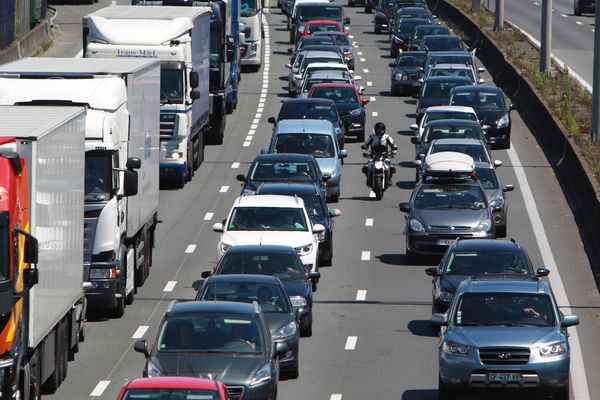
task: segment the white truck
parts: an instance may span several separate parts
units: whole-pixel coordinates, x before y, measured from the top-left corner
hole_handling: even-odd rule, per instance
[[[73,104],[85,106],[87,110],[85,125],[85,229],[83,275],[92,287],[85,293],[90,307],[113,310],[116,316],[121,316],[127,303],[132,303],[136,288],[142,286],[149,273],[154,245],[154,234],[158,220],[159,196],[159,164],[160,62],[150,59],[94,59],[30,58],[16,61],[0,66],[0,105]]]
[[[84,58],[144,58],[159,59],[161,63],[160,168],[160,179],[177,187],[183,187],[203,161],[205,138],[209,131],[209,112],[210,17],[211,13],[210,7],[168,7],[109,6],[83,18],[83,42]]]
[[[0,328],[2,332],[0,344],[0,398],[5,399],[38,399],[41,393],[53,393],[68,374],[68,361],[73,359],[83,335],[83,321],[85,313],[84,283],[81,267],[83,262],[84,166],[84,141],[85,111],[83,107],[11,107],[0,107],[0,167],[2,171],[0,211],[0,263],[2,267],[0,287]]]
[[[240,22],[244,23],[244,31],[247,48],[245,53],[241,59],[241,66],[257,72],[262,65],[263,55],[263,44],[262,40],[263,36],[263,9],[261,0],[241,0],[241,15]]]

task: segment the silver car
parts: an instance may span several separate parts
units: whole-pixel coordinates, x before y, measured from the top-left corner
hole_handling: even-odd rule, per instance
[[[318,70],[309,74],[305,74],[305,78],[303,79],[303,83],[301,89],[299,90],[298,97],[303,98],[307,97],[309,91],[314,84],[323,83],[344,83],[355,84],[351,74],[349,72],[345,72],[341,70],[325,71]]]
[[[432,314],[432,323],[442,326],[438,351],[439,357],[439,400],[455,399],[456,394],[468,391],[501,390],[517,390],[521,393],[529,391],[551,394],[554,399],[564,400],[569,398],[569,375],[570,353],[567,328],[579,324],[578,316],[564,316],[559,309],[549,284],[537,278],[529,276],[496,276],[484,275],[466,280],[459,285],[453,302],[447,314]]]
[[[288,64],[285,66],[290,69],[288,76],[289,87],[288,89],[290,96],[295,96],[302,84],[302,79],[307,66],[312,63],[334,63],[345,64],[342,56],[335,52],[317,51],[304,51],[297,55],[294,65]]]

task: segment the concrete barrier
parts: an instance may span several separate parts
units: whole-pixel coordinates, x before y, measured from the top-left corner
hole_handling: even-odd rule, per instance
[[[51,29],[46,19],[25,35],[21,40],[4,50],[0,51],[0,64],[2,64],[25,57],[31,56],[46,42],[51,41]]]
[[[496,82],[517,106],[517,110],[532,133],[536,138],[552,167],[564,194],[575,217],[580,233],[598,288],[600,289],[600,187],[589,167],[563,125],[553,114],[543,101],[541,96],[530,81],[511,63],[506,59],[490,38],[467,15],[445,0],[427,0],[433,13],[452,22],[465,33],[469,46],[477,48],[477,55]]]

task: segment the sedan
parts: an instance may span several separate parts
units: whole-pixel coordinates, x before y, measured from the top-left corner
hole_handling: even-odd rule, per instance
[[[421,50],[421,46],[425,36],[432,35],[447,35],[451,34],[450,30],[446,26],[440,25],[423,25],[415,27],[413,34],[409,41],[408,48],[412,51],[417,51]]]
[[[422,46],[423,50],[428,52],[445,51],[467,51],[467,49],[459,36],[453,35],[429,35],[424,38]]]
[[[415,159],[420,159],[422,155],[426,155],[429,149],[431,142],[435,140],[449,138],[461,139],[465,138],[472,139],[479,139],[485,143],[485,136],[480,124],[476,121],[468,120],[442,120],[431,121],[426,127],[421,137],[416,136],[411,138],[411,143],[415,144]]]
[[[414,92],[418,92],[422,83],[418,82],[422,74],[417,70],[425,66],[426,52],[415,52],[409,51],[400,53],[394,62],[390,63],[391,71],[391,93],[394,95],[399,95],[406,91]]]
[[[465,77],[451,76],[442,76],[438,77],[430,77],[423,80],[419,93],[414,95],[418,99],[416,111],[416,118],[418,124],[427,108],[432,106],[447,105],[449,104],[450,93],[451,89],[457,86],[464,86],[472,84],[471,80]]]
[[[318,37],[317,35],[314,35],[310,37],[304,37],[299,40],[293,48],[288,48],[288,53],[292,59],[290,60],[293,65],[295,56],[304,49],[304,47],[314,45],[334,45],[336,44],[334,40],[329,38],[325,36]]]
[[[356,42],[350,43],[348,37],[345,33],[339,32],[315,32],[312,37],[328,36],[335,40],[337,44],[342,50],[344,54],[345,59],[349,69],[354,71],[355,67],[355,60],[354,47],[357,43]]]
[[[415,27],[421,25],[431,23],[431,20],[423,18],[404,18],[404,17],[399,20],[397,25],[393,32],[390,35],[390,57],[396,57],[400,51],[404,51],[408,49],[408,43],[413,34]]]
[[[442,119],[457,119],[470,120],[478,122],[477,114],[475,112],[471,107],[449,106],[434,106],[427,109],[419,124],[413,124],[409,126],[410,129],[416,132],[416,137],[421,138],[425,128],[430,122]]]

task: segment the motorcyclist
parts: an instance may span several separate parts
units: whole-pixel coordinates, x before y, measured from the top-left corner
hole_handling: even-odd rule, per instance
[[[392,156],[396,154],[397,148],[390,136],[386,134],[386,125],[382,122],[377,122],[374,126],[373,133],[369,135],[365,143],[360,147],[364,150],[368,150],[370,146],[372,155],[380,155],[388,151],[389,149]],[[392,166],[388,157],[385,161],[388,166],[390,172],[386,182],[387,187],[391,186],[391,177],[395,170]],[[369,183],[368,168],[365,168],[365,175],[367,175],[367,186]]]

